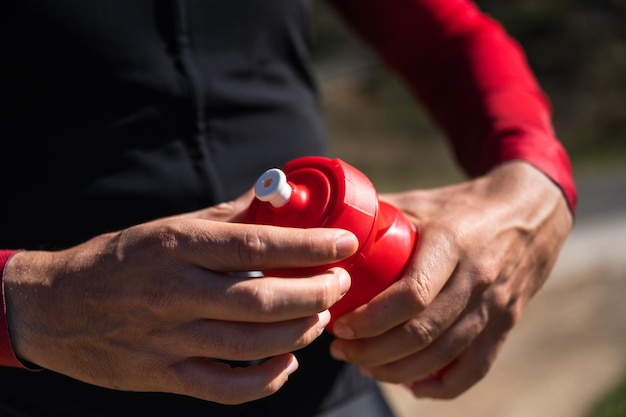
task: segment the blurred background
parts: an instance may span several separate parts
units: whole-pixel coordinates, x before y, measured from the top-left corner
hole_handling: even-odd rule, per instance
[[[524,48],[530,64],[552,103],[557,134],[572,158],[580,199],[575,227],[546,286],[531,302],[488,376],[463,396],[452,401],[414,400],[399,387],[382,385],[399,417],[479,417],[626,417],[626,0],[478,0],[477,4],[487,13],[499,20]],[[452,157],[440,132],[434,128],[411,97],[366,48],[345,29],[323,2],[316,1],[315,6],[315,60],[331,142],[331,151],[367,174],[380,192],[448,184],[465,178]]]

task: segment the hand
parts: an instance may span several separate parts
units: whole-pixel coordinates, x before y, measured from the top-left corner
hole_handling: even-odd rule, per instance
[[[363,373],[391,383],[403,383],[418,397],[451,398],[460,395],[483,377],[491,366],[508,332],[518,320],[526,304],[545,281],[572,226],[572,217],[560,190],[543,174],[524,162],[513,162],[496,168],[486,176],[454,186],[385,196],[387,200],[399,207],[416,225],[421,236],[418,250],[406,275],[370,302],[337,320],[333,330],[338,337],[330,348],[334,358],[355,362]]]
[[[298,366],[292,352],[310,343],[320,335],[329,320],[328,308],[346,292],[350,284],[349,274],[336,267],[316,276],[297,278],[236,278],[227,272],[311,266],[331,263],[349,256],[356,250],[358,243],[353,235],[342,230],[320,229],[304,230],[231,223],[225,221],[240,219],[250,195],[240,200],[193,213],[156,220],[114,233],[100,235],[78,246],[56,252],[30,251],[17,252],[5,268],[5,283],[10,331],[15,352],[20,359],[92,384],[121,390],[173,392],[222,403],[240,403],[264,397],[278,390]],[[229,367],[223,360],[255,360],[269,358],[257,366]]]

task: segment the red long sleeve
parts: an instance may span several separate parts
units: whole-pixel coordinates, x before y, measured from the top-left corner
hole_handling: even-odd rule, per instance
[[[4,268],[9,259],[17,251],[13,250],[0,250],[0,272],[2,275],[1,287],[2,297],[2,309],[0,313],[0,366],[24,368],[24,366],[16,357],[13,350],[10,339],[6,314],[6,305],[4,289],[4,279],[3,274]]]
[[[470,175],[481,175],[500,163],[518,159],[525,160],[539,169],[560,186],[573,212],[576,205],[577,195],[569,159],[563,147],[555,136],[551,122],[551,110],[544,94],[535,79],[518,44],[508,36],[501,26],[484,14],[469,0],[329,0],[359,35],[377,51],[388,66],[405,80],[417,99],[421,101],[452,143],[457,159]]]

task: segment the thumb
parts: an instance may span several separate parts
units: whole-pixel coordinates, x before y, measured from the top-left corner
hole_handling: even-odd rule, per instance
[[[187,217],[209,220],[227,222],[240,223],[245,221],[246,211],[254,198],[254,193],[252,188],[243,194],[235,199],[230,201],[220,203],[211,207],[196,211],[188,214]]]

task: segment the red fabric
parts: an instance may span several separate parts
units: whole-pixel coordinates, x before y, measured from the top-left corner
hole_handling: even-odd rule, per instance
[[[481,175],[497,165],[508,161],[522,159],[537,167],[561,187],[572,211],[576,208],[577,196],[569,158],[560,142],[556,139],[551,122],[551,110],[547,99],[536,81],[521,49],[499,24],[485,15],[470,0],[330,0],[349,25],[378,52],[386,64],[403,78],[414,94],[424,105],[452,143],[458,160],[471,176]]]
[[[4,268],[8,260],[17,251],[13,250],[0,250],[0,273],[2,273],[1,289],[2,293],[2,309],[0,313],[0,366],[10,367],[25,368],[23,364],[16,358],[11,344],[6,314],[6,305],[4,289]]]

